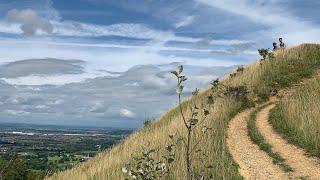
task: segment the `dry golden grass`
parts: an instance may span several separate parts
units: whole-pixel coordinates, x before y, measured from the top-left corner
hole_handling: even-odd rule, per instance
[[[136,132],[123,142],[110,150],[83,164],[71,170],[66,171],[52,177],[52,179],[120,179],[124,179],[123,173],[121,172],[121,168],[127,160],[141,151],[141,145],[155,148],[160,147],[165,147],[165,145],[170,143],[168,136],[173,133],[180,132],[180,134],[184,134],[183,124],[177,111],[173,110],[148,127]],[[217,128],[210,136],[206,137],[206,141],[203,141],[200,146],[203,152],[211,155],[209,159],[206,160],[209,162],[216,161],[216,171],[222,174],[216,175],[218,176],[228,178],[237,178],[237,171],[225,147],[225,132],[227,119],[229,119],[228,112],[233,109],[228,107],[240,107],[239,103],[228,100],[221,100],[217,104],[218,108],[210,109],[213,113],[209,120],[205,123],[209,126],[213,126]],[[185,173],[184,150],[182,146],[177,147],[179,153],[177,153],[174,165],[174,173],[175,177],[184,177]],[[197,103],[203,102],[205,100],[201,98],[192,98],[189,102],[195,101]],[[200,137],[201,132],[199,130],[195,132],[195,137],[194,142],[196,142]],[[223,121],[215,121],[212,119],[220,119]],[[201,162],[197,161],[196,166]],[[161,153],[156,155],[161,156]]]
[[[138,131],[133,134],[121,143],[102,153],[85,163],[79,165],[73,169],[55,174],[47,179],[61,179],[65,180],[106,179],[111,180],[124,179],[121,167],[132,157],[137,155],[141,150],[141,146],[147,146],[153,148],[161,148],[169,143],[169,134],[176,133],[185,134],[182,121],[177,108],[174,108],[149,126]],[[309,44],[286,50],[281,50],[276,53],[276,59],[265,61],[262,65],[258,62],[247,67],[244,71],[239,73],[234,78],[224,78],[223,83],[230,86],[247,85],[250,91],[250,97],[259,101],[265,100],[269,95],[271,90],[283,88],[297,82],[303,77],[311,75],[316,68],[320,65],[320,45],[313,45]],[[242,179],[238,172],[238,167],[231,157],[227,149],[226,142],[228,122],[234,116],[246,107],[242,102],[238,102],[230,98],[216,99],[215,104],[209,108],[211,113],[207,118],[205,123],[208,127],[212,127],[213,131],[204,137],[199,129],[195,131],[193,142],[198,142],[201,138],[205,138],[199,145],[203,152],[210,156],[204,160],[214,167],[210,170],[215,179]],[[176,158],[174,163],[173,172],[176,179],[185,179],[185,174],[184,149],[182,145],[176,147]],[[199,106],[206,106],[207,95],[210,93],[210,88],[203,91],[198,95],[183,102],[183,108],[188,115],[187,106],[195,103]],[[194,159],[194,167],[195,171],[200,171],[200,167],[201,160],[195,156]],[[158,153],[156,156],[160,157],[162,153]],[[305,72],[306,68],[311,71]]]
[[[304,148],[308,150],[311,154],[320,157],[320,77],[316,76],[308,81],[292,95],[287,97],[282,100],[279,104],[272,112],[270,120],[276,129],[277,130],[285,135],[289,141],[299,145]]]

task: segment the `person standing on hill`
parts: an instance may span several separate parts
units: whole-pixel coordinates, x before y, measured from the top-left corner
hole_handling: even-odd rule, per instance
[[[273,51],[275,51],[279,48],[278,47],[276,42],[273,42]]]
[[[283,38],[279,38],[280,48],[285,48],[285,43],[283,42]]]

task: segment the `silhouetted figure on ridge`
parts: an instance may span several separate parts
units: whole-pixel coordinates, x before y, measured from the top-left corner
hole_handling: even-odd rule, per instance
[[[280,44],[280,48],[285,48],[285,43],[283,42],[283,38],[279,38],[279,44],[280,42],[279,46]]]
[[[273,42],[273,51],[277,50],[278,48],[277,43],[275,42]]]

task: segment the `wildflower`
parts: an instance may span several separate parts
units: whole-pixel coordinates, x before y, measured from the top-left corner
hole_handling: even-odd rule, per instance
[[[123,173],[127,173],[128,171],[126,167],[123,167],[122,170]]]

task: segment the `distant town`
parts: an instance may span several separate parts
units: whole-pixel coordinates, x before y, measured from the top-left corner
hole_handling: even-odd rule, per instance
[[[27,162],[28,167],[33,170],[45,172],[47,174],[52,174],[52,173],[70,168],[78,163],[86,161],[100,152],[114,145],[129,135],[133,130],[125,130],[106,128],[84,128],[74,127],[52,126],[26,125],[12,124],[0,124],[0,160],[10,160],[14,153]]]

